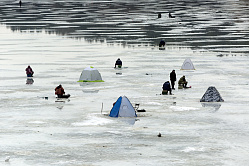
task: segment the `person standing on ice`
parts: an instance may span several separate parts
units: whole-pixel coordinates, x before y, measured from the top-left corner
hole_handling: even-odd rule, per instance
[[[173,71],[170,73],[170,78],[172,89],[175,90],[174,85],[175,87],[176,75],[175,70],[171,70]]]
[[[119,69],[120,68],[122,67],[122,60],[121,62],[120,58],[118,58],[115,63],[115,67],[114,67],[115,69],[117,65]]]
[[[167,81],[163,84],[162,90],[163,89],[162,93],[163,95],[167,95],[169,91],[170,93],[168,94],[172,95],[171,90],[170,83],[171,82]]]
[[[20,8],[22,5],[22,1],[20,0],[19,2]]]
[[[34,72],[33,71],[31,67],[29,65],[26,69],[27,78],[28,77],[33,77]]]

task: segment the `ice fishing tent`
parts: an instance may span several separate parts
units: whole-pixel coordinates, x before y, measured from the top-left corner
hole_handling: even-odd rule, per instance
[[[205,93],[201,99],[200,102],[224,102],[224,101],[220,95],[220,94],[216,88],[212,86],[210,86]]]
[[[188,57],[187,60],[186,58],[182,65],[181,70],[195,70],[194,66],[192,62]]]
[[[105,82],[102,79],[102,78],[98,70],[91,66],[86,68],[82,71],[80,78],[78,82]]]
[[[112,117],[137,117],[136,113],[134,108],[127,97],[125,96],[120,96],[115,103],[113,107],[110,112],[109,116]]]

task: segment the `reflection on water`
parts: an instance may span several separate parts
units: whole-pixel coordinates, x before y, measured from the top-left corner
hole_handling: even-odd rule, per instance
[[[27,78],[26,83],[26,84],[30,85],[34,83],[34,82],[33,78]]]
[[[162,1],[156,0],[144,1],[146,0],[130,1],[116,1],[112,0],[108,1],[82,1],[78,0],[64,1],[54,1],[50,0],[42,1],[24,1],[20,9],[18,2],[13,3],[6,0],[0,1],[0,17],[1,23],[5,24],[14,31],[29,32],[38,33],[44,31],[49,34],[53,33],[79,39],[83,39],[90,42],[97,42],[118,43],[124,46],[133,45],[156,46],[163,38],[166,42],[166,45],[184,45],[196,49],[201,49],[218,52],[233,53],[249,53],[248,46],[249,29],[248,16],[249,8],[248,1],[228,1],[224,0],[218,1],[214,0],[200,1],[176,0]],[[170,12],[176,18],[169,18],[168,13]],[[160,11],[162,18],[157,18]]]
[[[88,90],[83,90],[84,93],[98,93],[100,91],[98,90],[90,90],[86,89]]]
[[[202,107],[204,107],[211,108],[213,112],[215,112],[219,110],[221,106],[221,103],[214,103],[210,102],[212,103],[202,102],[201,105],[202,103]]]
[[[128,117],[130,118],[119,117],[118,120],[122,122],[130,125],[134,125],[137,119],[136,118],[132,118]]]

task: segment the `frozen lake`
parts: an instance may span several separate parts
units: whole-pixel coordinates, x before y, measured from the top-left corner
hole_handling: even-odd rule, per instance
[[[249,49],[248,35],[249,29],[249,4],[248,0],[240,1],[230,0],[217,2],[213,0],[202,2],[191,3],[187,1],[171,1],[158,3],[158,1],[84,1],[74,0],[70,2],[45,0],[41,2],[28,0],[23,2],[22,9],[18,5],[18,1],[12,1],[2,0],[0,4],[0,51],[0,125],[0,165],[25,166],[45,166],[49,165],[72,166],[146,165],[171,166],[209,166],[214,165],[221,166],[248,165],[249,146],[249,114],[248,110],[249,90],[249,63],[248,59]],[[108,113],[119,96],[127,96],[133,105],[140,103],[140,109],[146,109],[145,113],[138,113],[137,119],[127,118],[111,118],[104,115]],[[184,74],[192,88],[183,90],[179,89],[174,90],[172,95],[160,95],[163,83],[169,79],[169,73],[175,68],[178,80]],[[77,82],[83,69],[91,65],[98,69],[105,82],[95,83],[85,83],[81,85]],[[225,102],[212,104],[203,104],[199,101],[209,86],[215,86],[220,93]],[[61,83],[67,93],[71,94],[70,100],[63,102],[58,102],[54,94],[54,88]],[[182,63],[186,58],[190,58],[195,66],[196,71],[188,71],[180,70]],[[24,70],[30,64],[35,73],[32,83],[27,78]],[[112,69],[117,58],[121,58],[126,68],[119,70]],[[162,38],[166,41],[166,50],[159,50],[157,45]],[[177,18],[171,19],[167,15],[169,11]],[[157,12],[162,12],[162,19],[157,19]],[[6,156],[10,156],[9,162],[5,162]],[[163,137],[156,137],[160,131]],[[100,113],[103,102],[103,114]]]

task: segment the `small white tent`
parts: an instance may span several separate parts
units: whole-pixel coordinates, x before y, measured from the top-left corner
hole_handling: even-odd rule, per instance
[[[185,58],[185,62],[184,60],[182,67],[181,68],[181,70],[195,70],[194,66],[192,62],[188,57],[186,60]]]
[[[120,96],[115,103],[113,107],[110,112],[109,116],[112,117],[137,117],[136,113],[134,108],[127,97],[125,96]]]
[[[210,86],[205,93],[201,99],[200,102],[224,102],[224,101],[220,95],[220,94],[216,88],[212,86]]]
[[[102,78],[98,70],[91,66],[92,67],[88,67],[83,70],[81,74],[80,78],[78,82],[105,82],[102,79]]]

